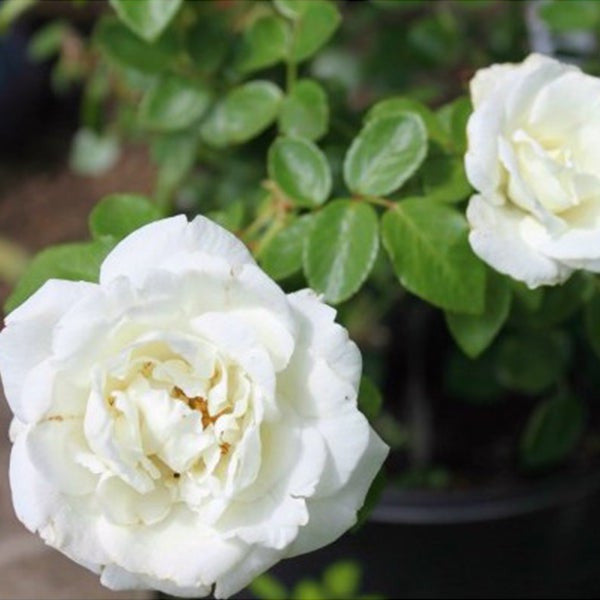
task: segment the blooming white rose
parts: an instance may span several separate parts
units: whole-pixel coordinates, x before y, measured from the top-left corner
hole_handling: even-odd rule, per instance
[[[287,295],[259,269],[240,240],[206,219],[178,216],[145,226],[122,241],[103,262],[99,284],[51,280],[6,319],[6,327],[0,334],[0,370],[7,398],[14,413],[10,478],[16,514],[30,530],[82,565],[100,574],[102,583],[113,589],[155,588],[174,595],[197,596],[214,592],[218,598],[232,595],[280,559],[311,551],[335,540],[353,524],[366,493],[388,450],[357,409],[357,386],[361,369],[361,355],[342,327],[334,323],[335,312],[308,290]]]
[[[467,214],[471,227],[470,242],[475,252],[495,269],[533,287],[562,283],[576,268],[600,272],[600,79],[582,73],[577,67],[564,64],[550,58],[534,54],[520,64],[500,64],[478,71],[471,82],[471,94],[475,110],[468,123],[468,150],[465,161],[468,178],[478,193],[471,198]]]

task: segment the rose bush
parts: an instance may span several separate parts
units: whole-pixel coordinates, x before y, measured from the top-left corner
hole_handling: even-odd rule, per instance
[[[52,279],[9,315],[0,337],[0,370],[8,401],[14,413],[10,478],[16,513],[26,526],[69,557],[101,575],[102,582],[112,589],[152,588],[183,596],[215,595],[223,598],[235,593],[278,560],[316,549],[336,539],[356,521],[356,514],[388,451],[358,410],[356,402],[362,356],[343,328],[334,323],[335,312],[309,290],[287,295],[259,268],[240,240],[202,216],[189,223],[183,215],[148,224],[119,242],[102,264],[99,284]]]
[[[542,285],[553,285],[565,281],[576,268],[600,272],[600,153],[598,146],[600,131],[600,79],[583,73],[577,67],[561,63],[548,57],[533,54],[520,64],[497,64],[477,72],[471,83],[471,93],[474,109],[468,123],[468,150],[465,160],[467,176],[478,193],[471,198],[467,214],[471,227],[470,242],[475,252],[495,269],[525,283],[532,288]]]

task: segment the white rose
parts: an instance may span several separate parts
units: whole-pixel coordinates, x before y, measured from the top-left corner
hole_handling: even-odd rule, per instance
[[[366,493],[388,450],[357,409],[357,386],[361,369],[361,355],[342,327],[334,323],[335,312],[308,290],[287,295],[258,268],[241,241],[206,219],[179,216],[147,225],[122,241],[103,262],[99,284],[51,280],[6,319],[6,327],[0,334],[0,370],[8,401],[14,413],[10,479],[16,513],[26,526],[72,559],[101,575],[101,582],[113,589],[155,588],[174,595],[197,596],[214,592],[218,598],[232,595],[280,559],[311,551],[335,540],[354,523]]]
[[[475,252],[495,269],[525,283],[531,288],[564,282],[576,268],[600,272],[600,79],[585,74],[575,67],[534,53],[521,64],[500,64],[478,71],[471,82],[471,94],[475,110],[468,123],[468,150],[465,161],[468,178],[478,193],[471,198],[467,214],[471,227],[470,242]]]

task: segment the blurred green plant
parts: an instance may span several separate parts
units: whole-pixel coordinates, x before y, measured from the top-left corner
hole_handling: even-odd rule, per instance
[[[532,291],[491,271],[471,252],[464,206],[472,191],[465,175],[466,123],[472,109],[464,87],[476,69],[490,63],[521,60],[528,51],[523,2],[482,1],[410,1],[336,2],[332,0],[281,0],[268,1],[112,0],[88,37],[63,18],[46,24],[31,38],[30,55],[35,60],[53,60],[53,82],[58,91],[81,85],[81,127],[73,141],[70,164],[79,173],[92,177],[112,167],[125,143],[146,145],[157,170],[152,197],[114,196],[102,200],[91,216],[92,241],[46,249],[35,258],[5,305],[12,311],[49,277],[96,280],[101,259],[119,238],[143,223],[176,212],[208,215],[244,240],[266,272],[288,290],[310,285],[331,304],[339,305],[340,316],[362,348],[368,376],[362,381],[359,406],[397,452],[410,456],[421,435],[395,407],[400,399],[382,397],[383,350],[396,333],[387,326],[395,308],[420,301],[441,310],[456,345],[443,366],[444,394],[479,405],[492,405],[511,396],[539,399],[514,451],[525,471],[559,464],[574,454],[586,426],[586,414],[573,392],[577,349],[582,345],[600,355],[599,292],[589,278],[576,276],[562,287]],[[598,27],[598,3],[557,0],[540,4],[539,15],[556,31]],[[441,488],[453,484],[447,471],[432,464],[412,466],[401,485]],[[1,5],[0,24],[11,20],[29,4],[12,0]]]
[[[301,580],[290,590],[274,576],[270,574],[266,574],[259,577],[251,584],[250,591],[259,600],[384,600],[384,597],[376,594],[361,594],[362,570],[359,564],[354,561],[346,560],[336,562],[326,568],[319,580],[306,578]]]

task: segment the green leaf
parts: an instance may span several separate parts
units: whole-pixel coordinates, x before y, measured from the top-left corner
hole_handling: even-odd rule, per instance
[[[29,57],[34,61],[41,62],[49,59],[58,54],[61,48],[65,35],[68,31],[68,25],[63,21],[53,21],[38,29],[32,37],[27,49]]]
[[[346,300],[358,290],[369,275],[377,255],[379,243],[377,216],[372,207],[366,204],[344,200],[338,200],[328,204],[316,217],[304,250],[304,268],[310,287],[323,294],[326,301],[335,304]]]
[[[454,203],[460,202],[468,197],[472,193],[472,189],[466,177],[463,158],[440,154],[427,157],[422,169],[424,194],[429,198],[436,201]]]
[[[403,113],[369,120],[351,145],[346,155],[344,163],[344,179],[349,189],[354,193],[366,195],[384,196],[398,189],[418,168],[423,161],[427,151],[427,139],[425,127],[419,115],[412,113]]]
[[[151,42],[157,38],[172,20],[182,4],[182,0],[109,0],[110,4],[115,10],[119,18],[135,33],[147,41]]]
[[[290,19],[295,20],[301,17],[305,13],[309,3],[305,2],[300,2],[297,0],[273,0],[273,4],[280,14]]]
[[[591,30],[598,26],[600,19],[600,5],[596,2],[588,0],[563,0],[557,1],[556,0],[538,5],[538,12],[540,16],[547,24],[551,30],[558,32],[563,32],[575,30]]]
[[[282,133],[311,140],[317,140],[327,132],[329,115],[329,108],[326,94],[322,87],[315,81],[310,79],[305,79],[297,82],[290,93],[283,101],[279,118],[279,126]]]
[[[105,172],[115,165],[120,153],[118,141],[116,138],[110,135],[100,135],[90,129],[80,129],[73,138],[69,161],[70,168],[77,174],[89,176],[97,176]]]
[[[195,161],[198,142],[195,132],[186,131],[158,137],[152,145],[152,156],[159,166],[156,190],[157,199],[161,201],[170,196],[185,178],[191,170]]]
[[[268,153],[268,173],[270,178],[275,181],[284,194],[298,206],[312,207],[320,205],[326,201],[331,191],[332,181],[329,165],[325,156],[316,145],[309,141],[301,138],[278,138],[271,146]]]
[[[480,315],[472,315],[446,312],[446,322],[451,333],[458,346],[470,357],[474,358],[481,354],[492,342],[499,332],[508,317],[511,300],[511,290],[506,278],[500,276],[489,270],[487,277],[484,312]]]
[[[109,239],[103,239],[90,242],[64,244],[50,247],[42,251],[35,256],[4,305],[5,312],[10,312],[20,305],[44,284],[48,279],[57,278],[77,281],[81,280],[94,282],[98,281],[100,266],[105,257],[114,245],[115,240]]]
[[[427,132],[429,138],[443,144],[447,143],[447,135],[434,112],[421,102],[408,97],[399,96],[385,99],[373,105],[366,115],[365,122],[382,117],[394,116],[408,112],[417,113],[422,119],[425,125]]]
[[[534,395],[544,391],[554,384],[558,383],[564,375],[570,359],[571,348],[568,338],[560,331],[531,331],[520,335],[513,334],[501,340],[497,350],[496,363],[498,381],[506,388],[527,394]]]
[[[596,293],[586,305],[584,311],[584,321],[586,336],[589,343],[597,357],[600,358],[600,294]]]
[[[336,6],[328,0],[313,0],[305,3],[301,11],[295,10],[298,15],[293,36],[291,55],[294,61],[299,62],[306,60],[324,45],[332,36],[341,22],[341,16]]]
[[[0,5],[0,33],[4,33],[12,23],[16,21],[21,15],[36,4],[36,0],[4,0]]]
[[[494,404],[503,399],[506,395],[496,376],[496,368],[493,351],[486,352],[474,360],[470,359],[461,352],[457,350],[450,355],[444,366],[444,385],[451,396],[462,401],[480,405]]]
[[[149,43],[139,38],[126,27],[114,19],[103,19],[96,28],[94,34],[94,40],[109,60],[121,68],[132,69],[144,74],[155,74],[167,68],[176,49],[171,38],[163,36],[154,43]]]
[[[470,98],[466,97],[461,97],[446,105],[439,109],[437,115],[448,138],[454,150],[460,154],[464,154],[467,148],[467,122],[473,110]]]
[[[380,413],[383,403],[383,399],[380,390],[370,378],[366,376],[362,376],[359,389],[358,398],[358,406],[361,411],[370,422],[374,421]]]
[[[331,598],[347,599],[348,598],[356,598],[358,595],[362,577],[360,565],[354,561],[346,560],[344,561],[339,561],[328,567],[325,571],[323,577],[323,583],[327,589]]]
[[[350,531],[355,532],[362,528],[369,518],[371,514],[376,507],[387,485],[387,477],[384,467],[377,474],[372,483],[366,496],[363,506],[358,510],[356,523]],[[397,421],[395,419],[391,422],[397,425]],[[400,448],[403,444],[399,444]]]
[[[437,306],[449,311],[471,314],[481,314],[485,305],[485,294],[486,274],[484,265],[473,253],[467,240],[468,226],[463,215],[447,205],[438,203],[425,198],[413,198],[400,202],[382,217],[382,238],[397,275],[404,287],[416,295]]]
[[[284,600],[289,597],[289,593],[283,584],[273,576],[267,573],[258,577],[250,584],[249,589],[255,597],[261,600]]]
[[[511,316],[511,321],[520,327],[537,328],[546,328],[558,325],[573,317],[590,297],[590,293],[593,289],[593,282],[583,273],[576,273],[564,284],[544,289],[541,293],[541,298],[537,298],[537,308],[529,307],[525,303],[525,295],[521,295],[522,301],[514,307]],[[536,289],[529,296],[529,303],[534,301]]]
[[[255,20],[245,31],[236,67],[243,73],[247,73],[274,65],[286,57],[288,49],[290,33],[289,25],[280,17],[273,15],[266,15]]]
[[[233,42],[232,33],[228,26],[227,20],[221,14],[212,12],[211,18],[201,18],[185,31],[184,46],[195,68],[204,74],[213,74],[221,67]]]
[[[278,232],[262,249],[258,257],[262,268],[271,277],[276,280],[282,280],[294,274],[302,269],[303,249],[314,219],[313,214],[308,214],[294,220]]]
[[[212,97],[206,87],[196,82],[173,75],[165,75],[154,84],[143,97],[140,107],[140,121],[142,126],[157,131],[173,131],[187,128],[204,114],[208,107]]]
[[[235,88],[221,101],[209,115],[202,127],[201,132],[203,139],[208,143],[216,147],[222,147],[245,142],[259,134],[272,124],[277,117],[282,97],[281,90],[273,83],[266,81],[252,81]]]
[[[526,312],[530,313],[534,312],[540,308],[544,299],[544,288],[540,287],[533,289],[528,288],[524,283],[511,279],[510,278],[509,282],[513,291],[515,299],[519,306],[523,308]]]
[[[293,600],[331,600],[326,593],[316,581],[306,579],[297,583],[293,590],[292,595]]]
[[[114,194],[105,197],[95,206],[90,214],[89,221],[90,230],[94,238],[112,237],[119,240],[142,226],[160,218],[161,214],[157,207],[145,196],[133,194]]]
[[[581,438],[585,423],[585,415],[581,400],[569,393],[562,393],[539,404],[530,417],[520,443],[520,452],[521,460],[524,466],[531,469],[538,469],[553,466],[565,460],[575,448]]]

